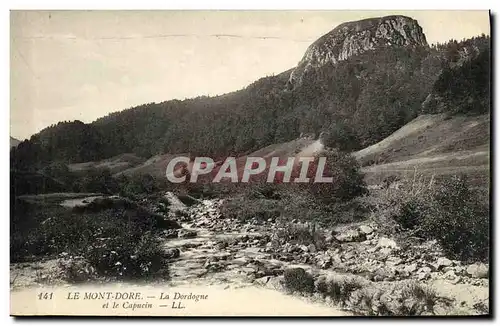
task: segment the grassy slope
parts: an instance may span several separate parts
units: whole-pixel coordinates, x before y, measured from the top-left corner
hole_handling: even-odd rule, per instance
[[[118,173],[123,171],[137,166],[145,162],[145,159],[129,153],[118,155],[111,158],[100,161],[94,162],[88,162],[73,164],[71,164],[68,166],[70,170],[75,172],[91,170],[92,169],[99,169],[106,168],[110,169],[111,173]]]
[[[442,176],[449,174],[466,173],[479,182],[484,182],[489,178],[490,122],[490,115],[484,115],[472,117],[458,116],[448,118],[443,114],[435,115],[421,115],[380,142],[354,153],[355,157],[361,162],[369,184],[379,183],[387,175],[402,175],[413,174],[416,168],[419,173],[431,175]]]

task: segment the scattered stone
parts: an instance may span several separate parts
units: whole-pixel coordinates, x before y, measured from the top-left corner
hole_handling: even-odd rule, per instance
[[[175,238],[179,237],[178,236],[179,230],[175,229],[166,229],[168,230],[163,230],[163,236],[168,239]]]
[[[392,256],[387,258],[386,264],[390,266],[394,266],[398,265],[402,263],[402,259],[398,257],[397,257]]]
[[[255,279],[253,283],[258,285],[260,286],[264,286],[264,288],[272,277],[270,276],[265,276],[263,277],[262,277]]]
[[[381,248],[379,252],[382,256],[387,257],[391,255],[392,253],[392,249],[390,248],[384,247],[382,248]]]
[[[357,242],[364,241],[366,238],[365,234],[364,234],[357,230],[351,229],[344,232],[335,235],[335,239],[339,241],[340,242]]]
[[[430,278],[431,274],[431,268],[427,266],[420,268],[417,272],[417,276],[418,280],[424,280]]]
[[[449,267],[453,265],[452,261],[445,257],[439,257],[436,264],[436,269],[439,270],[444,267]]]
[[[408,265],[405,266],[404,271],[410,273],[412,273],[416,271],[417,269],[417,264],[415,263]]]
[[[453,270],[449,270],[449,271],[444,274],[443,273],[443,278],[444,278],[448,280],[452,280],[456,278],[457,277]]]
[[[489,270],[487,265],[483,263],[476,263],[468,266],[466,272],[467,270],[467,275],[468,274],[474,278],[488,278]]]
[[[367,225],[363,225],[359,227],[360,232],[364,233],[366,235],[370,234],[373,232],[373,228],[371,228],[371,227]]]
[[[379,238],[377,246],[379,248],[384,248],[397,249],[398,247],[395,241],[391,239],[383,237],[381,238]]]
[[[170,248],[165,251],[165,257],[169,259],[171,259],[178,258],[180,255],[180,250],[177,248]]]

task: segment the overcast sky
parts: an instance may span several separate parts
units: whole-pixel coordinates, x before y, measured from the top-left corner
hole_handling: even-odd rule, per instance
[[[296,65],[309,44],[342,22],[393,14],[403,14],[418,20],[423,29],[429,43],[442,42],[452,39],[461,39],[489,32],[489,16],[487,11],[387,11],[367,12],[355,11],[263,12],[193,11],[189,12],[161,11],[72,11],[12,11],[11,19],[11,136],[23,139],[58,121],[75,119],[90,122],[109,113],[145,103],[187,98],[202,95],[216,95],[239,89],[261,77],[282,72]]]

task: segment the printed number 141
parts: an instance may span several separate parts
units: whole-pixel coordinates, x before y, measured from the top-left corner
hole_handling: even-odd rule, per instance
[[[50,293],[46,292],[43,292],[38,294],[38,299],[41,300],[51,300],[53,296],[53,294],[51,291]]]

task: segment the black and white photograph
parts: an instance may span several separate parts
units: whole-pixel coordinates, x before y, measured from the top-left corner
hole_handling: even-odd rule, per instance
[[[10,110],[10,255],[10,316],[262,317],[476,317],[492,317],[492,166],[492,13],[487,10],[10,10]]]

